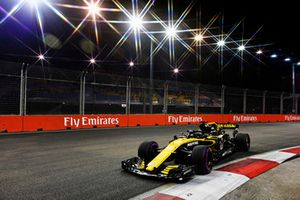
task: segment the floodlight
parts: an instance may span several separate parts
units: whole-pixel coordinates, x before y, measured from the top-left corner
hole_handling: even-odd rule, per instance
[[[47,1],[49,0],[23,0],[23,2],[24,2],[28,5],[33,8],[37,8],[38,7],[43,3],[49,3]]]
[[[176,74],[179,73],[179,69],[177,68],[176,68],[172,71]]]
[[[277,58],[278,57],[277,54],[273,54],[269,57],[273,58]]]
[[[27,1],[30,5],[34,5],[38,4],[40,0],[27,0]]]
[[[244,51],[245,50],[245,46],[244,45],[240,45],[238,48],[239,51]]]
[[[203,40],[203,35],[199,34],[197,34],[194,38],[195,41],[199,41],[198,42]]]
[[[286,62],[292,61],[291,60],[291,58],[288,57],[283,60]]]
[[[262,50],[259,50],[255,53],[258,55],[262,54],[263,53]]]
[[[45,60],[45,59],[44,55],[40,54],[39,56],[38,54],[38,59],[41,60]]]
[[[223,40],[221,40],[217,42],[217,44],[220,48],[221,47],[225,45],[225,41]]]
[[[135,29],[141,29],[141,28],[143,24],[143,20],[138,16],[133,16],[130,21],[131,27]]]
[[[134,66],[134,62],[131,61],[129,64],[130,67],[133,67]]]
[[[176,29],[174,27],[170,27],[166,29],[166,35],[171,38],[175,36],[176,36]]]
[[[296,65],[300,66],[300,62],[297,62]]]
[[[93,64],[97,63],[96,62],[96,60],[92,58],[91,60],[90,58],[90,63]]]
[[[92,3],[91,1],[88,5],[88,9],[90,14],[95,15],[99,13],[100,9],[99,5],[95,2],[92,1]]]

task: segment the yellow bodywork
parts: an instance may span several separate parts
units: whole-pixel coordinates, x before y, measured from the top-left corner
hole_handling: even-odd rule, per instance
[[[143,161],[142,160],[138,167],[138,169],[144,169],[145,167],[145,162]]]
[[[170,157],[173,152],[174,152],[181,146],[188,143],[200,141],[201,142],[209,142],[213,143],[210,145],[214,145],[215,143],[215,141],[214,140],[210,140],[203,138],[179,138],[169,143],[169,145],[164,149],[149,163],[148,164],[146,168],[147,171],[153,171],[157,168]]]
[[[234,129],[238,127],[236,124],[232,124],[228,123],[224,124],[219,124],[215,122],[210,122],[207,124],[211,125],[215,125],[218,132],[219,131],[222,129]]]
[[[169,174],[169,171],[173,169],[175,169],[179,167],[179,165],[168,165],[165,169],[160,172],[164,174]]]

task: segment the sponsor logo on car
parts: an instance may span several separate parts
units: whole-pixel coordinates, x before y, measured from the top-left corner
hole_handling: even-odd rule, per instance
[[[197,141],[193,142],[187,144],[188,147],[198,145],[200,143]]]

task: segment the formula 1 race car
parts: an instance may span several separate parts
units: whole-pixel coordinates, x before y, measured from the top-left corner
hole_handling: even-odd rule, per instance
[[[249,134],[243,133],[238,133],[239,126],[236,124],[218,124],[214,122],[200,124],[199,130],[189,130],[181,135],[175,135],[166,147],[160,149],[158,145],[155,141],[146,141],[141,144],[138,149],[138,157],[134,157],[128,160],[122,161],[122,167],[124,170],[134,174],[146,176],[182,181],[186,178],[195,174],[200,175],[210,174],[214,162],[219,160],[225,156],[236,151],[248,151],[250,147],[250,139]],[[232,136],[224,131],[226,129],[233,129]]]

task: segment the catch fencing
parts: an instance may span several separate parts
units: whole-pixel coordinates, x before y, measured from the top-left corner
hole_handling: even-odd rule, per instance
[[[276,92],[272,91],[260,91],[222,86],[217,86],[170,81],[154,80],[152,85],[150,79],[145,79],[97,72],[85,72],[63,68],[48,66],[31,65],[0,61],[0,115],[18,115],[22,116],[31,115],[41,115],[112,114],[210,114],[295,114],[299,113],[299,95],[296,95],[295,101],[296,109],[293,111],[293,95],[287,92],[283,91]]]

